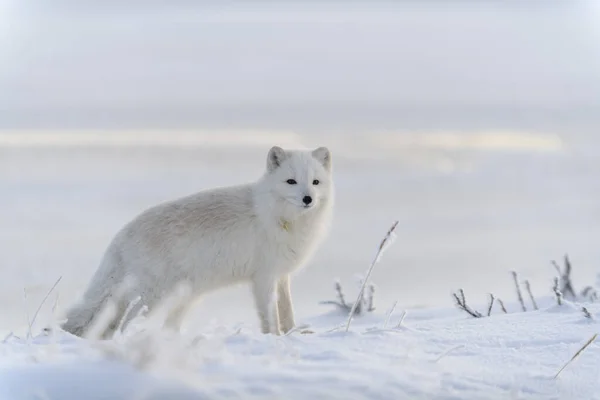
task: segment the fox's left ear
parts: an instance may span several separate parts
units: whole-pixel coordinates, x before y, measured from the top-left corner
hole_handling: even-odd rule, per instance
[[[320,147],[311,152],[313,156],[313,157],[319,161],[325,168],[328,172],[331,168],[331,154],[328,148],[324,147]]]

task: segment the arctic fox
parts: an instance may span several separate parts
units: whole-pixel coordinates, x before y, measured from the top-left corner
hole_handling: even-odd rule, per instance
[[[99,336],[109,338],[121,324],[125,325],[136,314],[128,312],[127,307],[137,299],[151,311],[184,281],[189,289],[184,300],[171,310],[165,321],[168,327],[178,330],[187,311],[203,293],[241,282],[250,282],[262,332],[278,335],[289,331],[295,325],[290,288],[290,274],[308,261],[328,231],[332,217],[333,199],[332,164],[330,151],[323,146],[314,150],[286,150],[274,145],[268,152],[266,170],[262,177],[251,183],[207,190],[150,208],[125,225],[116,235],[108,247],[101,263],[85,292],[81,301],[67,312],[67,320],[61,327],[66,331],[79,336],[85,335],[107,303],[112,302],[115,311]],[[125,280],[134,283],[122,290]]]

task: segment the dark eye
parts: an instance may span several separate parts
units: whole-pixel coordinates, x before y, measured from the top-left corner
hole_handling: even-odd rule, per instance
[[[288,179],[286,182],[291,185],[293,185],[297,184],[296,180],[292,179]]]
[[[313,180],[312,184],[315,185],[319,185],[320,181],[316,179],[314,180]]]

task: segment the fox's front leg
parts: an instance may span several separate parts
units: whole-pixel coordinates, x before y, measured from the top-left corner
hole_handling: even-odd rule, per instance
[[[260,321],[262,334],[271,333],[277,335],[281,334],[279,327],[279,316],[276,295],[277,297],[277,281],[272,277],[259,274],[253,278],[252,286],[255,303]]]
[[[291,296],[289,275],[280,278],[277,284],[277,292],[278,296],[277,301],[277,306],[280,323],[280,327],[283,333],[286,333],[293,329],[295,325],[293,308]]]

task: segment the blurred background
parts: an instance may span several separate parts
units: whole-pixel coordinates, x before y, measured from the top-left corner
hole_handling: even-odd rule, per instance
[[[327,310],[317,302],[334,298],[333,280],[340,277],[349,298],[357,293],[356,275],[365,272],[383,234],[395,219],[399,219],[398,240],[375,269],[376,305],[382,312],[398,299],[399,307],[452,306],[451,292],[462,287],[474,304],[485,303],[489,291],[509,302],[515,299],[510,270],[529,280],[536,295],[549,294],[555,272],[549,261],[570,253],[574,265],[573,282],[579,289],[593,282],[600,269],[600,135],[600,7],[593,2],[480,2],[474,1],[328,2],[70,1],[0,1],[0,9],[0,330],[19,330],[60,275],[58,312],[78,299],[115,232],[146,207],[203,189],[255,179],[263,172],[268,147],[330,147],[334,157],[337,204],[332,234],[307,268],[298,273],[292,285],[299,319]],[[202,329],[204,317],[217,324],[256,323],[248,289],[240,286],[208,296],[191,317],[190,324]],[[54,295],[39,317],[39,326],[49,317]]]

